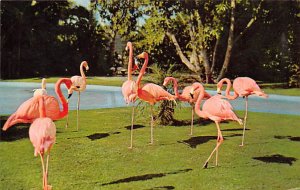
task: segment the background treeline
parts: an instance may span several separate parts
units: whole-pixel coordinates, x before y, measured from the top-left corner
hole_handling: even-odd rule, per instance
[[[168,0],[164,1],[154,0],[119,0],[97,1],[91,0],[88,7],[82,7],[67,1],[1,1],[1,79],[52,76],[70,76],[78,73],[78,66],[82,60],[87,60],[91,68],[88,75],[106,75],[110,73],[110,69],[116,62],[116,53],[126,55],[123,49],[127,40],[133,41],[137,52],[146,51],[150,52],[150,64],[156,64],[165,69],[171,67],[180,71],[197,75],[205,82],[214,82],[223,77],[249,76],[257,80],[268,82],[289,82],[291,86],[300,86],[299,52],[300,48],[299,35],[300,1],[234,0],[217,1],[213,0]]]

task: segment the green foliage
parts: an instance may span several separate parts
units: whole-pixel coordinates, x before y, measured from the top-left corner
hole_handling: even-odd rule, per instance
[[[300,88],[300,69],[299,65],[295,64],[294,64],[290,66],[290,70],[293,74],[290,76],[289,81],[289,86],[291,87],[295,87]]]

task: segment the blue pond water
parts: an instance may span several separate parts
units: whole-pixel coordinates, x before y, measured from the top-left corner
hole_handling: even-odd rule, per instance
[[[86,91],[81,94],[81,100],[80,109],[112,108],[117,107],[121,107],[126,106],[121,91],[121,87],[116,87],[93,85],[88,85]],[[8,82],[0,82],[0,115],[9,114],[14,113],[18,106],[28,99],[33,96],[33,89],[40,88],[40,83],[30,83]],[[253,96],[249,98],[249,111],[284,114],[296,115],[300,115],[300,97],[290,96],[273,95],[271,94],[268,99],[261,98]],[[243,110],[245,105],[244,98],[239,98],[236,100],[230,101],[233,106],[235,110]],[[78,95],[75,91],[70,101],[70,109],[75,111],[77,100]],[[47,90],[48,94],[56,97],[54,90],[54,84],[47,84]],[[66,96],[67,95],[67,91],[63,84],[62,90]],[[210,93],[214,95],[215,91],[208,91]]]

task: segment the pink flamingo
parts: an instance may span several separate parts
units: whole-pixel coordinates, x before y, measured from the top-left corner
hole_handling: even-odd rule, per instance
[[[242,142],[241,146],[245,145],[244,144],[244,140],[246,125],[247,116],[248,108],[248,96],[254,94],[261,97],[267,98],[269,96],[263,92],[254,80],[248,77],[238,77],[233,81],[233,85],[234,95],[230,95],[231,82],[228,78],[224,78],[218,82],[217,87],[217,91],[220,95],[221,93],[221,89],[225,81],[227,84],[226,92],[226,96],[229,100],[233,100],[236,99],[240,96],[245,97],[245,111],[243,131]]]
[[[85,91],[86,87],[86,78],[85,74],[83,70],[83,67],[87,70],[85,71],[89,70],[88,62],[84,61],[80,63],[80,70],[81,76],[75,76],[71,77],[72,85],[70,89],[69,90],[69,94],[72,94],[73,90],[77,91],[78,93],[77,110],[77,132],[79,128],[79,111],[80,97],[80,93],[84,91]],[[67,115],[67,120],[66,127],[68,127],[68,117]],[[70,98],[70,97],[71,96],[67,97]]]
[[[59,99],[61,104],[62,104],[63,110],[60,110],[60,106],[58,101],[55,97],[47,95],[43,95],[45,101],[46,111],[46,116],[52,119],[53,120],[58,120],[65,117],[68,113],[68,104],[62,93],[61,88],[61,84],[64,83],[68,89],[70,88],[72,83],[70,79],[66,78],[62,78],[57,81],[55,87],[55,91]],[[33,119],[39,118],[39,99],[37,99],[41,96],[36,96],[38,97],[33,97],[29,99],[20,105],[16,112],[11,115],[6,122],[2,130],[6,131],[8,128],[15,124],[20,123],[31,123],[35,120]]]
[[[190,135],[193,135],[193,131],[194,115],[194,105],[197,100],[198,97],[200,92],[200,89],[197,89],[194,93],[193,99],[190,95],[190,91],[192,87],[193,86],[188,86],[183,89],[181,94],[179,94],[178,89],[178,85],[177,80],[173,77],[166,77],[164,80],[163,86],[165,86],[170,82],[172,81],[173,82],[173,86],[176,98],[180,100],[181,101],[187,102],[191,105],[192,109],[192,117],[191,124]],[[207,99],[211,97],[210,93],[209,95],[205,90],[204,99]]]
[[[206,161],[203,167],[203,168],[207,168],[208,164],[208,163],[214,152],[216,152],[216,167],[218,164],[218,150],[219,146],[223,143],[223,137],[220,128],[219,124],[221,121],[228,120],[232,120],[237,121],[242,126],[242,122],[235,114],[232,109],[233,109],[229,102],[223,99],[221,95],[216,95],[205,101],[202,107],[202,111],[200,108],[200,105],[205,93],[204,88],[200,83],[195,83],[197,84],[193,84],[193,86],[190,92],[191,96],[193,96],[195,90],[198,88],[200,89],[200,94],[195,105],[195,111],[198,116],[207,119],[207,118],[215,122],[218,131],[217,144]]]
[[[153,105],[157,102],[163,100],[170,100],[175,101],[176,97],[176,96],[173,95],[164,90],[163,88],[157,85],[152,83],[148,83],[141,87],[141,80],[144,74],[148,64],[148,53],[144,52],[137,56],[139,57],[138,58],[144,59],[144,63],[141,69],[138,77],[136,82],[137,90],[138,97],[142,100],[150,104],[151,108],[151,139],[150,144],[153,144]]]
[[[122,88],[122,93],[124,97],[126,104],[133,103],[135,102],[137,97],[137,93],[135,88],[136,84],[134,80],[132,80],[132,71],[133,53],[133,47],[131,42],[128,42],[126,48],[127,51],[129,48],[129,53],[128,72],[128,79],[123,83]],[[129,149],[133,147],[133,131],[134,113],[134,104],[132,104],[132,110],[131,129],[131,141]]]
[[[33,90],[34,92],[33,96],[46,95],[47,94],[46,87],[46,80],[44,77],[42,80],[41,88],[39,89],[35,89]]]
[[[34,153],[35,156],[40,155],[41,160],[42,164],[43,176],[43,189],[46,190],[51,190],[52,188],[48,183],[48,166],[50,154],[50,150],[55,142],[56,136],[56,127],[54,123],[50,118],[46,117],[46,112],[43,98],[45,97],[43,96],[36,97],[38,98],[39,104],[38,103],[39,108],[40,118],[35,119],[31,125],[29,129],[29,134],[30,140],[35,148]],[[44,155],[47,151],[48,152],[46,164],[46,166],[45,167],[44,160]]]

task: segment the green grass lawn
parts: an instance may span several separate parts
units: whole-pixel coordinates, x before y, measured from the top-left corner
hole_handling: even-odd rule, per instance
[[[299,147],[300,143],[299,116],[280,115],[250,112],[248,116],[248,130],[246,131],[245,146],[240,148],[242,129],[236,122],[222,123],[221,126],[225,140],[219,151],[219,167],[213,167],[213,158],[208,169],[202,169],[203,164],[216,144],[216,128],[214,123],[196,124],[193,137],[189,136],[189,125],[177,126],[156,126],[154,130],[155,145],[149,145],[150,135],[150,119],[149,114],[144,112],[144,116],[138,114],[135,123],[141,127],[134,130],[134,149],[128,150],[130,133],[125,127],[130,125],[131,108],[116,108],[112,109],[99,109],[80,112],[80,132],[75,132],[76,126],[75,111],[70,112],[70,127],[65,130],[65,119],[56,122],[57,132],[57,141],[51,152],[49,175],[49,182],[54,190],[85,189],[182,189],[256,189],[281,189],[300,188],[300,154]],[[32,146],[27,136],[28,127],[13,127],[8,134],[2,134],[0,144],[0,189],[10,190],[21,189],[42,189],[42,179],[41,166],[39,157],[34,157]],[[190,117],[190,108],[182,108],[176,111],[175,119],[188,121]],[[268,163],[252,158],[272,156],[279,155],[285,156],[280,160],[287,163],[278,163],[274,162]],[[244,112],[236,112],[241,117]],[[275,161],[279,158],[274,156]]]
[[[267,84],[262,84],[260,85],[265,92],[269,94],[289,95],[292,96],[300,96],[300,88],[287,88],[287,89],[279,87],[278,83],[270,84],[272,83],[265,83]],[[122,84],[126,79],[127,81],[127,77],[88,77],[88,84],[96,85],[115,86],[122,86]],[[7,80],[3,80],[3,81],[22,82],[41,82],[41,79],[37,78],[30,78],[26,79]],[[55,83],[59,77],[50,77],[52,78],[47,78],[47,83]],[[208,84],[210,85],[205,85],[205,88],[208,89],[212,90],[216,90],[216,85],[214,84]]]

